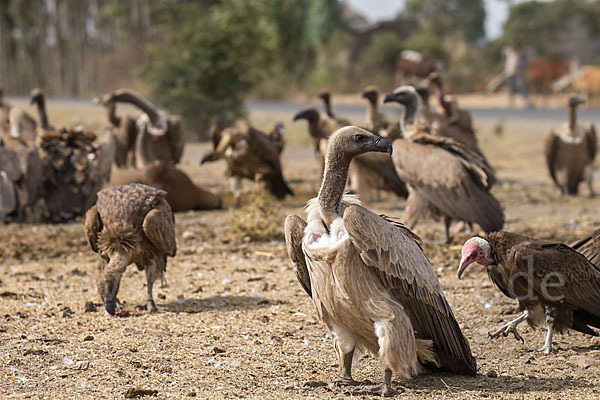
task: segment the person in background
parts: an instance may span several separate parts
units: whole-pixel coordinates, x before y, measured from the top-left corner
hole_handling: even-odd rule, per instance
[[[529,98],[527,90],[525,86],[523,75],[527,64],[527,60],[525,54],[521,50],[518,41],[514,40],[509,46],[504,47],[505,65],[505,70],[506,82],[508,86],[510,107],[513,107],[514,101],[514,95],[516,91],[522,96],[528,108],[532,108],[533,106]]]

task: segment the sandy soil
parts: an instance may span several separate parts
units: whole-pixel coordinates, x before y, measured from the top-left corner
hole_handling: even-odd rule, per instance
[[[120,318],[105,316],[96,292],[95,281],[97,257],[86,244],[82,219],[62,225],[0,224],[0,398],[97,399],[124,398],[128,389],[156,390],[156,398],[254,398],[258,399],[347,398],[348,389],[326,385],[337,378],[338,365],[326,328],[316,318],[312,305],[294,277],[281,236],[265,243],[231,239],[227,233],[232,214],[226,210],[213,212],[193,212],[177,214],[178,256],[168,262],[167,287],[156,286],[155,297],[161,313],[149,315],[138,307],[145,301],[144,276],[132,267],[125,273],[119,296],[130,316]],[[490,286],[482,268],[473,267],[459,283],[455,276],[461,245],[468,235],[455,230],[455,238],[451,246],[424,244],[424,249],[438,273],[441,283],[478,361],[478,377],[472,378],[442,374],[422,375],[410,381],[394,380],[394,386],[404,388],[400,398],[497,398],[510,399],[533,398],[598,398],[600,371],[600,340],[575,333],[555,337],[556,353],[546,356],[535,350],[542,346],[543,332],[523,327],[524,344],[511,337],[490,341],[487,334],[516,315],[515,303]],[[507,211],[507,230],[568,242],[600,226],[599,199],[560,197],[546,174],[541,141],[547,127],[543,121],[516,125],[507,120],[503,137],[491,134],[491,123],[476,121],[484,150],[497,169],[502,182],[493,190]],[[319,183],[317,165],[305,139],[305,124],[288,123],[289,144],[284,157],[285,173],[297,195],[281,204],[280,221],[290,213],[301,213],[306,200],[315,195]],[[222,164],[199,166],[198,159],[206,146],[190,145],[182,166],[196,182],[227,193]],[[355,379],[379,381],[377,360],[365,356],[354,369]],[[385,195],[383,201],[366,204],[375,211],[401,216],[405,201]],[[418,226],[416,232],[429,242],[442,237],[442,224],[431,221]],[[264,116],[252,116],[258,125],[266,127],[274,120]],[[85,302],[95,302],[98,312],[84,312]],[[74,120],[69,109],[60,111],[65,123]],[[307,381],[323,382],[321,387],[305,387]]]

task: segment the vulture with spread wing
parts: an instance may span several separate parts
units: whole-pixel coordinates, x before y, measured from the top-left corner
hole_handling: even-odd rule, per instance
[[[504,222],[504,214],[499,203],[489,191],[496,180],[494,172],[481,155],[471,150],[462,143],[450,138],[430,135],[413,125],[414,117],[418,107],[418,95],[412,86],[402,86],[386,96],[386,101],[394,101],[404,105],[406,109],[402,128],[407,139],[398,139],[393,142],[394,154],[392,158],[399,177],[409,185],[409,198],[403,219],[412,229],[421,218],[431,215],[443,217],[445,227],[446,242],[451,241],[449,228],[452,220],[457,220],[469,223],[477,223],[486,233],[500,230]]]
[[[341,368],[342,382],[353,384],[351,372],[354,351],[367,351],[379,358],[383,375],[383,395],[394,394],[391,384],[392,373],[407,379],[426,368],[443,370],[469,375],[476,375],[476,362],[447,301],[432,266],[411,231],[402,225],[372,212],[362,206],[356,197],[343,194],[352,157],[368,152],[392,153],[392,146],[387,140],[357,127],[345,127],[332,136],[327,150],[326,167],[318,197],[308,202],[306,222],[297,215],[289,215],[285,222],[286,245],[300,284],[312,299],[319,318],[324,321],[331,332]]]
[[[532,328],[543,326],[544,321],[547,327],[544,346],[540,350],[547,354],[552,351],[552,340],[554,332],[563,333],[571,329],[594,336],[598,335],[591,327],[600,328],[600,270],[581,254],[564,244],[532,238],[508,232],[501,231],[488,234],[484,238],[474,237],[466,241],[462,248],[461,259],[457,272],[459,280],[469,265],[475,263],[485,266],[490,279],[505,295],[518,301],[523,314],[490,335],[493,339],[512,332],[516,338],[523,341],[517,330],[517,325],[526,320]]]
[[[140,184],[131,184],[104,189],[98,193],[98,202],[86,213],[85,228],[89,244],[93,251],[99,254],[102,259],[99,267],[98,286],[99,294],[103,299],[106,311],[112,315],[116,314],[117,296],[122,276],[127,266],[135,263],[139,270],[145,270],[148,296],[147,303],[148,311],[153,312],[157,311],[152,292],[153,283],[159,278],[163,279],[166,268],[166,256],[174,257],[176,253],[175,226],[174,216],[166,199],[166,192]]]
[[[577,251],[582,254],[591,262],[595,265],[600,268],[600,228],[591,234],[571,244],[570,246]]]
[[[576,113],[577,106],[585,102],[582,98],[572,97],[568,101],[569,121],[556,131],[552,129],[545,138],[545,152],[548,170],[552,179],[563,195],[577,195],[580,181],[586,180],[588,185],[590,197],[594,197],[593,182],[593,164],[597,150],[597,140],[595,126],[591,123],[585,128],[577,124]]]

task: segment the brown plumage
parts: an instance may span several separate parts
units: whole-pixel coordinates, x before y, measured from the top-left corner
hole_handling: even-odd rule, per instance
[[[166,198],[172,210],[175,212],[191,210],[204,210],[217,209],[221,208],[221,197],[212,192],[194,184],[187,174],[173,166],[162,162],[156,162],[147,166],[142,169],[130,170],[113,170],[110,180],[105,187],[110,187],[128,184],[137,183],[143,184],[166,192]]]
[[[573,242],[570,246],[577,251],[582,254],[591,262],[595,265],[600,268],[600,228],[591,234],[577,241]]]
[[[379,92],[378,88],[374,86],[367,86],[361,96],[367,100],[367,110],[365,122],[366,126],[365,127],[372,132],[379,134],[383,130],[387,130],[390,125],[384,113],[378,110]]]
[[[333,125],[333,124],[341,126],[341,127],[350,125],[351,123],[349,119],[341,117],[337,117],[333,112],[331,104],[331,94],[328,92],[321,92],[318,96],[323,102],[326,113],[326,117],[324,117],[326,121],[329,119],[328,123]]]
[[[284,137],[285,129],[283,123],[277,123],[268,135],[275,147],[280,156],[285,146],[285,141]]]
[[[410,186],[409,198],[404,217],[405,222],[412,228],[422,218],[428,215],[441,216],[445,221],[446,242],[450,241],[449,230],[451,219],[479,224],[485,232],[500,230],[504,222],[504,215],[499,203],[490,192],[490,188],[496,182],[495,174],[481,155],[471,150],[463,144],[450,138],[421,133],[418,129],[411,126],[418,103],[416,91],[412,87],[406,86],[397,89],[385,98],[405,105],[406,109],[403,128],[409,139],[398,139],[393,142],[394,150],[393,160],[398,176]],[[422,205],[423,201],[427,202],[428,206]]]
[[[145,270],[148,294],[147,305],[149,312],[157,311],[152,294],[152,286],[157,278],[163,279],[166,268],[166,256],[172,257],[176,256],[175,221],[164,191],[139,184],[132,184],[104,189],[98,193],[98,201],[86,214],[85,228],[88,240],[92,250],[98,253],[102,259],[99,267],[98,290],[104,302],[106,311],[111,315],[115,314],[118,292],[121,278],[128,265],[135,264],[141,270]]]
[[[137,134],[136,119],[131,116],[120,117],[116,113],[116,102],[110,100],[110,93],[100,98],[93,98],[94,104],[101,104],[107,109],[107,118],[111,126],[111,133],[114,137],[115,145],[115,164],[120,168],[136,168],[135,147]]]
[[[203,156],[201,163],[213,161],[224,158],[227,164],[226,174],[229,178],[234,196],[234,205],[237,209],[240,205],[241,178],[264,182],[266,190],[281,200],[287,195],[293,195],[292,191],[283,178],[278,149],[269,136],[249,126],[246,131],[235,128],[227,128],[220,132],[215,139],[217,147]]]
[[[169,115],[162,111],[157,109],[155,106],[135,92],[127,89],[120,89],[110,94],[105,101],[116,103],[122,102],[131,104],[140,109],[143,113],[136,121],[137,130],[135,148],[135,159],[137,168],[141,168],[156,161],[161,161],[167,163],[175,164],[179,163],[184,149],[185,141],[182,123],[180,117],[175,115]]]
[[[589,327],[600,328],[600,270],[582,255],[565,244],[532,238],[512,233],[500,231],[489,234],[484,237],[473,237],[464,244],[457,276],[461,278],[466,268],[474,262],[485,266],[490,279],[506,296],[518,300],[522,315],[491,334],[493,338],[513,333],[517,339],[523,340],[518,333],[517,325],[525,320],[534,328],[546,323],[547,329],[544,346],[540,350],[550,354],[552,350],[552,339],[554,332],[563,333],[571,329],[594,336],[598,334]]]
[[[462,334],[431,265],[418,243],[414,234],[402,225],[377,215],[361,206],[357,198],[343,194],[351,159],[356,155],[371,151],[391,153],[392,147],[387,140],[356,127],[345,127],[331,137],[327,153],[326,170],[318,197],[309,201],[307,208],[307,222],[293,215],[287,217],[285,225],[286,245],[300,283],[312,299],[319,318],[325,322],[331,332],[341,368],[342,382],[353,383],[351,369],[354,350],[367,351],[379,357],[383,376],[383,394],[392,394],[391,382],[392,372],[406,379],[422,370],[422,366],[475,376],[476,364],[466,339]]]
[[[551,130],[546,137],[545,144],[545,152],[547,165],[551,178],[564,195],[577,195],[580,181],[587,180],[590,196],[594,197],[593,182],[593,164],[597,149],[597,140],[595,126],[590,123],[585,129],[576,122],[576,107],[585,101],[577,97],[571,97],[568,104],[569,116],[569,121],[557,131]]]
[[[321,170],[324,166],[324,163],[326,143],[323,142],[334,132],[343,126],[335,123],[331,123],[332,120],[327,118],[323,115],[314,107],[308,107],[301,110],[295,114],[293,120],[296,121],[303,119],[308,122],[308,131],[313,140],[315,152],[317,155],[321,164]]]

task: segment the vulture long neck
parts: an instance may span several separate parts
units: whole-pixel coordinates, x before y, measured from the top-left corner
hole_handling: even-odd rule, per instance
[[[341,210],[340,208],[348,175],[348,171],[352,157],[347,155],[340,147],[339,142],[330,142],[328,146],[327,154],[325,163],[324,176],[318,197],[321,217],[323,218],[326,225],[329,227],[333,220],[341,216]]]
[[[570,105],[568,109],[568,113],[569,129],[571,133],[575,133],[576,131],[577,124],[576,111],[577,106],[575,105]]]
[[[377,104],[378,98],[376,97],[374,98],[368,98],[367,107],[367,116],[369,120],[373,120],[374,116],[377,115],[378,107],[378,102]]]
[[[325,107],[326,112],[329,117],[331,118],[335,118],[331,107],[330,98],[328,97],[324,97],[323,100]]]
[[[45,97],[43,96],[39,96],[39,97],[36,101],[36,103],[40,120],[41,128],[44,130],[49,130],[50,128],[47,115],[45,104]]]
[[[436,95],[438,99],[439,105],[443,108],[445,113],[447,117],[450,117],[452,113],[451,107],[450,103],[445,100],[445,98],[443,88],[443,84],[440,82],[436,81],[435,85],[436,87]]]
[[[418,100],[415,95],[415,98],[408,102],[404,103],[405,109],[404,117],[401,121],[400,125],[402,133],[405,137],[409,137],[411,133],[408,129],[412,128],[415,121],[415,116],[418,109]]]
[[[116,103],[114,102],[109,102],[107,105],[107,115],[110,122],[114,127],[120,127],[121,123],[121,118],[116,115]]]
[[[153,126],[160,127],[160,117],[158,112],[156,108],[151,103],[144,99],[140,96],[134,93],[127,91],[125,91],[114,96],[114,100],[120,102],[129,103],[137,107],[147,114]]]

